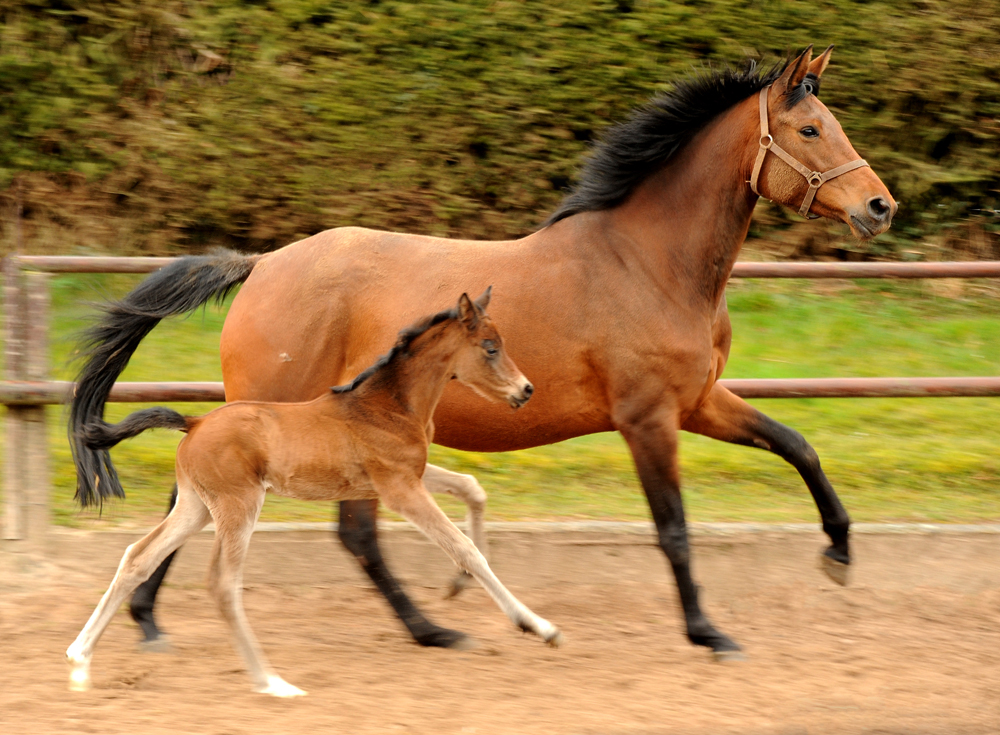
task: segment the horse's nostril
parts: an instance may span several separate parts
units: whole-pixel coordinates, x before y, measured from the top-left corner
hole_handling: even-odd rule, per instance
[[[529,383],[524,386],[523,391],[525,398],[530,398],[534,391],[533,385]]]
[[[875,219],[879,221],[885,220],[890,215],[892,208],[882,197],[875,197],[867,201],[867,208],[870,215]]]

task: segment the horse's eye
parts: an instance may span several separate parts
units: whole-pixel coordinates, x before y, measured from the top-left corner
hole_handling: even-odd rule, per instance
[[[806,126],[800,130],[800,134],[807,138],[814,138],[819,137],[819,131],[815,127],[811,126]]]

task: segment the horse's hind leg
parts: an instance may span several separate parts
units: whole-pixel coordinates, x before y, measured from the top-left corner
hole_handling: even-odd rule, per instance
[[[169,643],[168,638],[158,627],[153,614],[158,591],[163,582],[164,578],[176,555],[176,551],[168,555],[147,580],[138,587],[132,597],[129,610],[132,618],[140,627],[144,635],[144,639],[139,646],[144,650],[149,651],[162,651],[167,649]],[[168,508],[168,514],[173,510],[177,500],[178,491],[176,483],[172,491]]]
[[[469,648],[474,642],[464,633],[439,626],[427,619],[408,597],[385,563],[378,546],[376,521],[377,501],[361,500],[341,501],[339,512],[338,535],[342,543],[355,557],[417,643],[423,646],[462,649]]]
[[[823,552],[821,559],[823,570],[840,585],[846,585],[850,561],[849,544],[849,517],[831,484],[823,472],[816,452],[799,433],[761,413],[717,383],[713,387],[706,401],[683,424],[682,429],[732,443],[761,448],[773,452],[787,461],[800,473],[813,497],[821,517],[823,529],[830,539],[832,545]]]
[[[428,463],[422,479],[427,490],[432,493],[448,493],[466,503],[468,510],[467,516],[468,534],[485,558],[489,559],[488,539],[484,527],[484,516],[487,496],[484,490],[474,476],[449,471]],[[453,580],[445,597],[455,596],[466,588],[473,577],[467,572],[462,569]]]
[[[168,516],[152,531],[140,540],[127,548],[114,579],[87,623],[66,653],[71,668],[70,690],[83,691],[90,687],[89,667],[94,648],[123,601],[141,582],[149,578],[151,572],[189,537],[205,526],[210,517],[205,505],[193,490],[181,488],[177,504]]]
[[[251,537],[262,507],[265,493],[262,488],[258,494],[246,493],[235,499],[227,498],[212,506],[212,511],[216,526],[216,537],[213,549],[208,585],[221,613],[231,628],[237,650],[243,656],[254,684],[254,691],[280,697],[302,696],[307,693],[283,680],[271,667],[249,625],[242,602],[243,571]]]
[[[485,558],[468,537],[461,532],[439,508],[421,482],[409,486],[401,482],[380,491],[380,497],[387,507],[400,514],[415,525],[426,535],[443,549],[459,567],[469,572],[485,589],[514,624],[523,630],[535,633],[551,645],[558,646],[562,641],[562,635],[556,627],[530,610],[507,590],[491,570]]]

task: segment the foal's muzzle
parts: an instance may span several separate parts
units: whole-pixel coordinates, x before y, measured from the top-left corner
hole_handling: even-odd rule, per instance
[[[525,405],[532,395],[534,391],[532,384],[526,383],[522,388],[519,394],[509,396],[508,401],[511,406],[516,409]]]

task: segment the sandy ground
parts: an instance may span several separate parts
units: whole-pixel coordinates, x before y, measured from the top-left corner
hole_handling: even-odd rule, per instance
[[[93,666],[94,690],[83,694],[68,693],[63,653],[95,605],[132,533],[62,533],[54,542],[58,567],[31,579],[6,569],[0,583],[0,734],[20,733],[453,733],[714,734],[901,733],[956,735],[1000,732],[1000,534],[870,535],[856,538],[857,569],[851,587],[839,589],[818,573],[815,554],[822,540],[814,534],[745,534],[698,537],[694,554],[709,616],[747,649],[747,662],[720,665],[683,638],[674,589],[659,551],[644,536],[593,533],[496,534],[493,566],[520,599],[563,629],[567,645],[556,651],[513,629],[480,588],[448,602],[440,596],[452,569],[439,553],[411,531],[386,533],[391,561],[430,617],[475,636],[481,646],[470,653],[424,649],[414,646],[346,554],[320,533],[259,533],[254,540],[245,596],[249,618],[276,668],[288,681],[310,692],[304,699],[278,700],[254,694],[222,622],[205,594],[203,579],[210,538],[206,533],[182,551],[181,562],[161,594],[160,621],[174,641],[171,653],[139,653],[138,629],[120,612],[98,647]]]

